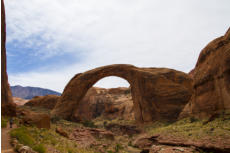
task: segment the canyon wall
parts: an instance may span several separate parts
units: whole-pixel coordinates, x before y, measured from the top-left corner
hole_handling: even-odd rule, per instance
[[[200,118],[209,117],[222,112],[230,110],[230,30],[229,28],[225,35],[218,38],[212,41],[202,50],[200,54],[196,65],[194,69],[189,73],[193,78],[194,82],[193,87],[194,91],[191,99],[184,109],[182,113],[180,114],[180,118],[191,116],[195,116]]]
[[[1,0],[1,114],[4,115],[11,116],[15,116],[16,114],[16,105],[13,103],[12,96],[9,85],[8,80],[7,72],[6,55],[6,28],[5,15],[5,11],[4,4],[3,0]]]

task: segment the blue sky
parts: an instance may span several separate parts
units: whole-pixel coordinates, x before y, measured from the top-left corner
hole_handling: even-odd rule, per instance
[[[39,53],[42,50],[46,50],[43,45],[35,46],[27,46],[25,42],[19,42],[15,40],[16,41],[9,42],[6,47],[7,51],[8,73],[13,75],[16,74],[29,72],[34,71],[47,71],[50,69],[62,69],[69,65],[70,65],[76,62],[76,61],[80,62],[82,57],[75,56],[72,54],[68,52],[59,53],[51,56],[49,56],[43,57],[45,56],[43,52]],[[43,40],[36,37],[32,38],[34,39],[38,42]],[[60,51],[60,48],[56,48],[59,49]]]
[[[188,72],[194,67],[200,51],[212,40],[224,34],[229,27],[230,23],[230,0],[224,0],[221,1],[217,0],[173,0],[163,0],[159,1],[155,0],[100,0],[96,1],[90,0],[27,0],[10,0],[5,2],[7,29],[7,61],[9,80],[11,85],[35,86],[52,89],[61,92],[70,79],[77,73],[83,72],[96,67],[111,64],[131,64],[142,67],[166,67]],[[127,81],[113,77],[100,80],[96,85],[103,87],[109,87],[128,86]]]

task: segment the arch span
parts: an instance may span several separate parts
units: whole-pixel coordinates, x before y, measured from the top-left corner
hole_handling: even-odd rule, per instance
[[[73,77],[64,89],[63,93],[55,107],[51,112],[52,116],[59,116],[65,119],[74,120],[73,115],[75,109],[77,108],[79,103],[84,96],[91,87],[99,80],[105,77],[111,76],[115,76],[120,77],[128,81],[131,87],[131,93],[133,98],[134,106],[135,119],[139,122],[148,122],[160,119],[170,119],[168,118],[176,119],[181,110],[191,97],[192,87],[192,82],[189,76],[185,73],[170,69],[162,68],[139,68],[132,65],[120,64],[115,64],[101,67],[78,74]]]

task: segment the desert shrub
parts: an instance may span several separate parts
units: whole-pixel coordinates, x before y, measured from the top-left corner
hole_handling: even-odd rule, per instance
[[[115,152],[118,153],[119,151],[119,150],[123,149],[122,145],[120,144],[116,144],[115,148]]]
[[[70,149],[68,149],[68,153],[74,153],[74,150]]]
[[[39,145],[35,145],[33,148],[33,150],[38,152],[39,153],[46,153],[46,149],[43,144],[37,144]]]
[[[104,121],[103,124],[104,127],[108,126],[107,125],[107,121]]]
[[[131,90],[129,89],[124,92],[126,95],[131,93]]]
[[[86,120],[82,123],[85,127],[96,128],[97,126],[93,123],[95,122]]]
[[[31,147],[32,146],[35,144],[35,139],[34,141],[33,137],[31,137],[27,129],[25,128],[27,127],[19,127],[21,128],[14,129],[10,132],[10,136],[13,138],[15,138],[21,143],[25,145],[27,145]]]
[[[128,144],[128,146],[132,146],[132,141],[129,141]]]
[[[191,117],[189,118],[191,123],[198,121],[199,120],[194,117]]]
[[[53,116],[51,119],[52,124],[53,123],[56,123],[62,119],[58,116]]]
[[[1,121],[1,128],[6,128],[7,126],[7,122],[8,122],[7,118],[3,118],[2,116]]]
[[[19,150],[21,146],[20,146],[18,143],[14,149],[15,152],[19,152],[17,151]]]

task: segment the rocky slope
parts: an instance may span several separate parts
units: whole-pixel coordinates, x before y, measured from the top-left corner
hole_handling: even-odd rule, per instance
[[[36,87],[23,87],[18,85],[16,86],[11,86],[11,90],[14,97],[19,97],[25,99],[30,99],[36,96],[54,95],[56,95],[60,96],[61,94],[55,91],[47,89]]]
[[[181,117],[191,116],[204,117],[209,117],[222,112],[230,109],[230,30],[229,28],[225,35],[218,38],[210,42],[201,52],[195,68],[191,72],[190,74],[193,78],[194,82],[193,87],[194,91],[191,99],[184,109],[180,116]]]

